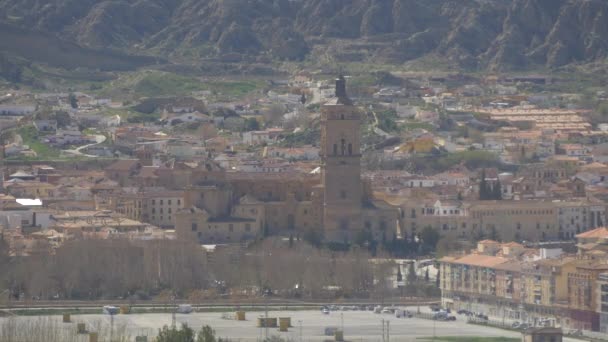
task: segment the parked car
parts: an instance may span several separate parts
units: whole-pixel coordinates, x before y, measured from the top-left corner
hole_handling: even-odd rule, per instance
[[[322,313],[328,315],[330,312],[331,311],[327,308],[323,308],[325,309],[322,309]]]
[[[119,313],[120,311],[119,307],[107,305],[102,307],[102,312],[105,314],[111,315],[115,315]]]
[[[179,306],[178,304],[177,312],[183,314],[188,314],[194,311],[191,305],[189,304],[180,304]]]
[[[391,314],[394,312],[389,308],[385,308],[380,311],[384,314]]]
[[[383,310],[382,306],[376,306],[374,309],[374,313],[379,314],[383,311]]]
[[[489,318],[488,316],[482,313],[478,313],[474,315],[476,316],[475,317],[479,319],[486,320],[490,319]]]

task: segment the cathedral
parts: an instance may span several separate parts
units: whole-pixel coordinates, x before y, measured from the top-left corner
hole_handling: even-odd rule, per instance
[[[277,235],[286,236],[305,236],[312,231],[321,235],[324,241],[339,242],[351,242],[358,237],[364,236],[380,242],[398,235],[399,219],[399,209],[381,200],[374,199],[369,182],[361,180],[361,132],[362,114],[347,95],[345,78],[341,75],[336,81],[334,98],[321,107],[321,142],[320,155],[322,163],[320,175],[278,173],[274,174],[258,174],[225,172],[225,176],[215,181],[194,182],[186,189],[185,207],[176,214],[176,231],[179,239],[197,239],[202,243],[229,243],[246,241],[261,236]]]
[[[321,107],[321,146],[322,174],[321,180],[322,196],[322,224],[324,238],[329,241],[349,241],[360,232],[364,232],[378,240],[390,238],[397,232],[399,213],[397,208],[391,206],[386,202],[374,199],[368,182],[363,182],[361,178],[361,112],[356,108],[348,97],[346,90],[346,81],[342,75],[336,80],[335,97]]]

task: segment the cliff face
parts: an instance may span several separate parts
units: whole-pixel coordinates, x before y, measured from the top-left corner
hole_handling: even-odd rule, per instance
[[[302,59],[316,47],[340,40],[341,48],[348,50],[363,45],[365,52],[353,55],[363,58],[399,63],[433,53],[441,55],[453,62],[467,68],[516,69],[538,66],[558,67],[569,63],[594,61],[605,57],[608,46],[608,2],[603,0],[277,0],[22,0],[0,0],[0,13],[7,13],[0,21],[25,29],[34,29],[50,33],[87,47],[124,49],[164,54],[182,50],[195,49],[210,55],[236,54],[265,55],[283,59]]]

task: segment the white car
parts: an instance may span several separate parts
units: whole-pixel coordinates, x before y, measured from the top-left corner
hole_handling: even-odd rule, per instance
[[[180,304],[177,309],[177,312],[183,314],[188,314],[194,311],[191,305],[189,304]]]

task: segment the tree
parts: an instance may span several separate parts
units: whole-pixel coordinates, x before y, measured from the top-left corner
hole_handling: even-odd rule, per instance
[[[440,268],[438,268],[437,271],[435,282],[436,287],[439,288],[440,288]]]
[[[244,130],[247,131],[255,131],[260,129],[259,121],[257,119],[253,118],[249,118],[245,119],[245,125]]]
[[[428,249],[431,250],[435,250],[436,248],[437,243],[440,239],[440,235],[437,231],[437,230],[430,226],[426,226],[422,231],[419,236],[422,241],[423,245]]]
[[[198,334],[198,336],[196,342],[216,342],[217,340],[215,334],[215,332],[210,326],[206,325],[201,328],[201,329]]]
[[[179,330],[175,327],[169,328],[165,325],[162,329],[163,330],[159,329],[159,334],[156,338],[155,342],[194,342],[194,331],[185,324],[182,324],[182,326]]]
[[[496,200],[502,200],[502,187],[499,179],[498,179],[493,188],[493,194],[492,198]]]
[[[406,281],[407,292],[411,295],[412,295],[416,294],[417,290],[417,276],[415,266],[413,261],[409,265],[407,277],[406,276],[407,283]]]
[[[489,237],[491,240],[498,241],[500,240],[500,237],[497,230],[495,226],[492,226]]]
[[[485,169],[486,168],[482,169],[481,178],[479,184],[479,200],[487,200],[488,198],[488,188],[486,180],[486,173]]]
[[[77,109],[78,107],[78,101],[76,97],[73,93],[70,93],[69,95],[69,99],[70,105],[73,109]]]
[[[263,115],[265,123],[267,127],[276,124],[280,123],[282,120],[284,112],[285,114],[285,110],[284,106],[277,104],[273,104],[264,111]]]

